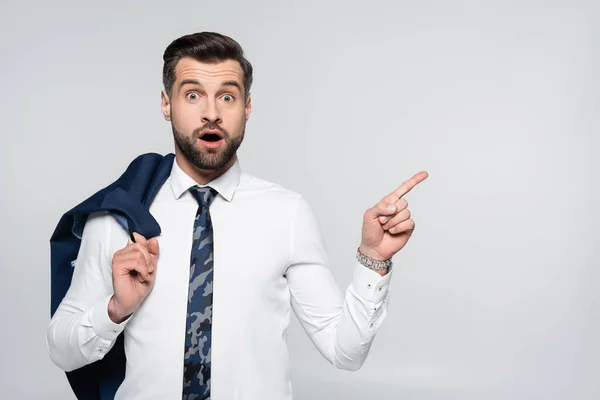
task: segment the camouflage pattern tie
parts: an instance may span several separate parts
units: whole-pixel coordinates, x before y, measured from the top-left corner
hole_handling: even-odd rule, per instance
[[[209,207],[217,193],[213,188],[194,186],[189,190],[197,200],[199,205],[194,224],[187,311],[184,361],[183,392],[183,400],[201,400],[210,399],[211,357],[211,341],[213,290],[213,233],[209,210]]]

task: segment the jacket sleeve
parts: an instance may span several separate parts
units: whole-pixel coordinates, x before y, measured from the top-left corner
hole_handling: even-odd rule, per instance
[[[384,277],[362,265],[357,261],[348,266],[353,268],[353,280],[343,295],[329,269],[329,262],[322,236],[313,214],[306,200],[301,196],[292,224],[290,265],[286,271],[292,307],[302,326],[316,347],[329,362],[340,369],[357,370],[362,366],[368,354],[373,340],[387,313],[388,303],[387,299],[388,287],[392,273],[391,269]]]
[[[112,256],[109,252],[111,225],[116,223],[110,214],[96,213],[89,216],[83,231],[81,244],[75,265],[70,287],[52,318],[47,331],[47,345],[51,360],[64,371],[71,371],[101,359],[113,346],[118,336],[123,330],[127,321],[117,325],[111,321],[108,315],[108,303],[113,294],[112,279]]]

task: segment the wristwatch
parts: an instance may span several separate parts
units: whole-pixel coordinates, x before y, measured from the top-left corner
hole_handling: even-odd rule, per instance
[[[376,270],[381,270],[391,268],[392,264],[391,258],[386,260],[377,260],[369,257],[360,252],[360,246],[357,250],[356,257],[359,262],[363,265],[369,268]]]

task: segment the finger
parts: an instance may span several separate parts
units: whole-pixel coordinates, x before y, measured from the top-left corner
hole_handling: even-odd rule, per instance
[[[131,249],[131,245],[134,245],[138,243],[146,245],[146,240],[144,236],[139,234],[140,233],[133,232],[129,232],[128,240],[127,242],[127,246],[124,248],[120,250],[123,251],[130,251]],[[133,238],[134,240],[131,239]]]
[[[153,238],[148,241],[148,247],[147,245],[149,255],[150,255],[151,260],[148,266],[149,266],[149,274],[153,274],[155,270],[157,265],[157,261],[159,253],[159,246],[157,238]]]
[[[158,240],[155,238],[153,238],[148,241],[148,245],[147,246],[148,250],[151,255],[158,256],[159,252],[159,247]]]
[[[147,265],[147,271],[150,277],[154,272],[155,270],[155,263],[151,262],[151,263]]]
[[[151,258],[147,246],[148,242],[144,236],[136,232],[131,232],[131,234],[135,239],[135,243],[132,242],[131,239],[132,238],[128,239],[129,247],[133,250],[137,249],[143,253],[145,259],[147,264],[151,263]]]
[[[399,212],[400,212],[408,207],[408,202],[406,199],[402,198],[396,202],[397,210]],[[384,224],[385,223],[391,219],[389,218],[393,218],[393,214],[392,216],[380,216],[379,219],[380,223]]]
[[[404,233],[409,235],[410,236],[414,230],[415,228],[415,224],[414,220],[410,219],[407,220],[402,222],[392,227],[388,230],[391,234],[399,234]]]
[[[140,243],[135,243],[126,251],[122,251],[115,253],[113,259],[113,263],[119,263],[127,261],[133,261],[141,263],[147,266],[153,265],[152,258],[145,246],[138,244]],[[152,266],[152,270],[154,269]]]
[[[151,279],[151,274],[148,273],[147,268],[146,269],[145,273],[137,275],[140,276],[141,276],[143,280],[140,280],[141,283],[145,283],[150,281]]]
[[[365,214],[365,217],[371,220],[377,219],[380,216],[389,216],[394,215],[397,211],[397,206],[392,202],[386,201],[386,199],[383,199],[373,207],[367,210]]]
[[[148,279],[147,278],[146,276],[136,271],[132,271],[132,274],[131,272],[132,277],[142,284],[146,283]]]
[[[117,259],[121,258],[125,259],[142,257],[145,263],[150,263],[152,259],[146,245],[138,243],[133,243],[127,247],[116,252],[113,259]]]
[[[133,232],[131,233],[135,239],[135,242],[138,243],[145,245],[147,244],[147,242],[146,238],[142,235],[136,232]],[[132,240],[130,239],[129,239],[130,241]]]
[[[134,260],[135,261],[140,261],[140,260],[145,263],[146,259],[142,251],[138,251],[137,249],[133,249],[127,252],[118,253],[120,254],[115,253],[115,255],[113,259],[113,262],[121,262]]]
[[[397,198],[400,198],[406,194],[411,190],[418,184],[424,180],[428,177],[428,173],[425,171],[421,171],[408,180],[401,184],[393,193]]]
[[[123,260],[120,262],[118,267],[120,271],[119,274],[122,275],[129,275],[133,278],[138,280],[140,283],[144,283],[150,279],[150,275],[147,270],[148,269],[145,264],[138,259],[132,259],[128,260]]]
[[[409,209],[404,209],[397,214],[381,227],[385,230],[386,230],[399,224],[411,218],[411,214]]]
[[[136,271],[132,271],[132,277],[138,281],[140,283],[145,283],[148,281],[148,277],[147,276]]]
[[[149,266],[152,264],[152,257],[149,252],[146,246],[147,245],[142,245],[139,247],[139,251],[141,255],[141,262],[143,262],[147,268]]]
[[[137,278],[140,283],[144,283],[151,280],[151,275],[148,270],[150,269],[148,267],[144,262],[140,262],[138,259],[138,262],[134,264],[132,271],[133,273],[133,271],[136,273],[132,274]]]

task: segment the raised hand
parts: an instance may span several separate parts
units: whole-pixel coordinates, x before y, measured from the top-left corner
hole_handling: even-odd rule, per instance
[[[405,246],[415,229],[415,223],[408,208],[408,202],[402,197],[429,176],[427,172],[423,171],[418,173],[402,184],[395,190],[386,196],[374,206],[366,211],[364,216],[360,249],[362,253],[369,257],[379,260],[386,260],[390,258]]]
[[[153,238],[148,241],[141,235],[137,233],[133,233],[136,243],[128,238],[128,245],[114,254],[112,264],[112,276],[114,293],[108,305],[108,314],[113,322],[120,323],[129,317],[142,303],[154,287],[159,249],[157,238]]]

